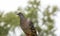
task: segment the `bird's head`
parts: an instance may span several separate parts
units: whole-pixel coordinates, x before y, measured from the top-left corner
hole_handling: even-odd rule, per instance
[[[22,16],[23,14],[22,13],[18,13],[17,15]]]
[[[16,14],[21,17],[19,18],[24,18],[24,15],[21,13]]]

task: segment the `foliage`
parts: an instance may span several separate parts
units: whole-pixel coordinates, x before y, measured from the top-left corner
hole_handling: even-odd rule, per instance
[[[3,21],[3,14],[4,13],[0,12],[0,36],[6,36],[8,33],[9,28],[6,26],[5,25]]]
[[[45,36],[49,36],[49,35],[53,36],[57,36],[54,34],[55,29],[54,28],[54,21],[53,16],[54,18],[54,14],[57,10],[57,7],[55,6],[53,6],[53,8],[51,12],[49,10],[50,6],[49,6],[44,10],[43,15],[42,21],[43,19],[43,26],[44,24],[47,28],[48,29],[44,30],[43,35],[45,34]]]
[[[16,15],[15,13],[11,12],[8,13],[4,15],[3,14],[2,12],[0,15],[0,36],[1,36],[7,36],[9,30],[12,28],[14,29],[15,27],[19,25],[19,19]],[[15,24],[15,22],[16,22],[16,23]],[[3,34],[4,34],[5,35],[3,35]]]
[[[38,33],[38,36],[47,36],[52,35],[50,36],[55,36],[54,31],[56,31],[52,29],[54,29],[54,19],[52,19],[52,18],[54,15],[54,14],[57,10],[57,6],[53,6],[51,13],[49,10],[50,6],[49,6],[42,12],[40,12],[40,7],[39,9],[40,3],[40,1],[36,0],[31,1],[33,0],[29,0],[28,3],[27,7],[23,9],[22,8],[18,8],[17,11],[17,12],[20,11],[25,15],[25,17],[30,19],[31,21],[32,19],[32,23],[33,22],[36,29]],[[13,28],[12,31],[16,26],[20,26],[19,21],[20,23],[19,18],[16,14],[15,12],[8,12],[10,13],[6,13],[4,16],[3,13],[0,13],[0,36],[8,36],[7,35],[8,33],[11,28]],[[43,18],[40,20],[44,21],[40,23],[42,23],[42,26],[38,26],[40,25],[37,23],[41,21],[38,21],[38,11],[42,14]],[[24,34],[20,35],[22,36],[26,35]],[[5,25],[1,26],[3,22],[3,24]],[[42,28],[44,25],[46,27]],[[27,14],[24,13],[27,12]],[[43,29],[46,28],[48,29]],[[5,35],[3,35],[3,34],[4,34]],[[52,17],[51,17],[51,16],[52,16]]]
[[[8,14],[4,15],[4,21],[6,24],[10,24],[12,28],[13,25],[14,27],[15,25],[15,27],[19,25],[19,18],[16,16],[18,15],[12,12],[9,12],[11,13],[6,13]],[[16,23],[15,24],[15,22],[16,22]]]

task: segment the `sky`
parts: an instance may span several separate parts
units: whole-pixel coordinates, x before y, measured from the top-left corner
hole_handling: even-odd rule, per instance
[[[13,11],[17,10],[17,9],[19,6],[24,8],[27,4],[27,1],[29,0],[0,0],[0,11],[6,11],[4,12]]]
[[[8,11],[13,11],[17,10],[17,9],[19,6],[23,8],[27,6],[28,3],[26,2],[29,0],[0,0],[0,11],[5,11],[5,13],[10,12]],[[60,9],[60,0],[41,0],[41,10],[45,9],[49,4],[51,7],[55,5]],[[55,16],[54,20],[55,18],[55,26],[57,29],[56,34],[58,35],[56,36],[60,36],[60,27],[59,29],[60,25],[60,20],[59,22],[60,18],[60,12],[58,11],[56,12],[59,12],[55,14],[58,16]],[[18,36],[20,34],[16,35]],[[18,28],[17,27],[17,29],[18,29]],[[17,32],[18,34],[18,31]]]

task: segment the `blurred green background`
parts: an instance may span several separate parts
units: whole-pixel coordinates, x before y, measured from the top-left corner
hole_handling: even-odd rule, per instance
[[[56,34],[54,33],[56,31],[56,29],[54,29],[54,23],[55,23],[54,20],[52,17],[54,17],[56,12],[58,10],[57,6],[53,6],[52,11],[49,11],[50,8],[49,4],[48,7],[46,9],[45,8],[43,12],[40,10],[40,8],[39,8],[41,5],[40,5],[40,1],[34,0],[32,1],[30,0],[28,1],[28,5],[23,9],[20,7],[17,10],[13,12],[11,11],[5,14],[3,12],[0,12],[0,36],[8,36],[9,35],[9,31],[13,31],[13,33],[16,27],[20,27],[20,21],[19,21],[19,17],[16,15],[16,13],[22,12],[25,15],[26,18],[28,18],[33,21],[35,27],[38,34],[38,36],[56,36]],[[42,18],[39,18],[39,16],[41,16],[41,15],[39,15],[39,13],[42,14]],[[21,35],[20,36],[25,36],[24,33],[21,33]],[[39,22],[42,24],[39,24]],[[43,26],[44,28],[42,28]],[[18,12],[18,11],[20,11]],[[51,17],[51,16],[53,16]],[[40,21],[39,20],[40,19]],[[43,21],[41,22],[41,21]],[[27,13],[27,14],[26,14]]]

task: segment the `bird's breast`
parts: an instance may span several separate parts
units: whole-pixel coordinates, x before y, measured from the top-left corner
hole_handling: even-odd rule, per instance
[[[28,26],[29,26],[27,21],[25,20],[20,22],[21,28],[25,30],[25,28],[26,30]]]

